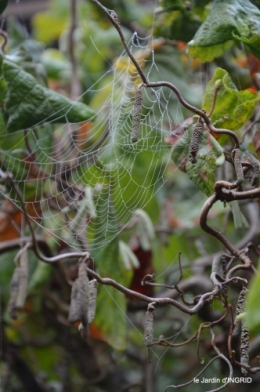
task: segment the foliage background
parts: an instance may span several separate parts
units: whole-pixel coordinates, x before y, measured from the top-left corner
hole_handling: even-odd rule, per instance
[[[212,356],[209,330],[201,331],[199,357],[197,353],[197,341],[177,348],[153,347],[152,362],[148,364],[143,335],[146,305],[137,303],[111,288],[100,287],[96,319],[90,330],[90,339],[86,342],[79,335],[77,325],[71,326],[67,321],[70,298],[70,287],[64,277],[64,269],[59,262],[52,266],[39,262],[33,252],[29,250],[29,294],[17,320],[11,320],[7,313],[7,306],[10,294],[9,288],[14,266],[13,260],[18,250],[13,250],[0,255],[2,318],[2,361],[0,369],[3,391],[147,391],[152,392],[164,390],[169,384],[180,384],[192,379]],[[223,8],[226,2],[195,0],[189,2],[166,0],[159,3],[128,1],[103,1],[106,7],[116,10],[125,36],[129,39],[136,29],[143,38],[152,33],[155,39],[164,38],[163,44],[153,47],[155,62],[163,79],[175,84],[189,103],[208,110],[211,92],[209,83],[219,66],[228,72],[232,80],[232,103],[229,109],[231,120],[224,117],[222,105],[229,103],[230,96],[216,104],[215,121],[220,121],[220,126],[235,130],[241,139],[249,120],[257,118],[259,55],[257,50],[260,24],[256,23],[255,31],[246,31],[246,19],[238,23],[235,32],[232,26],[234,13]],[[213,254],[223,250],[222,245],[202,231],[199,225],[200,210],[207,197],[195,185],[172,161],[165,169],[164,177],[156,193],[144,207],[155,228],[156,235],[149,250],[143,250],[136,229],[124,231],[95,255],[95,263],[101,275],[111,277],[125,285],[140,292],[146,289],[139,283],[145,274],[154,272],[161,283],[174,284],[179,277],[178,252],[182,252],[183,278],[182,285],[188,298],[212,287],[209,277]],[[68,42],[71,19],[71,1],[51,0],[46,11],[37,13],[29,20],[2,15],[9,36],[6,52],[19,67],[34,76],[40,84],[69,98],[73,98],[73,66]],[[75,94],[82,97],[81,101],[95,111],[101,106],[106,97],[105,87],[108,83],[110,76],[100,79],[122,53],[122,44],[116,31],[104,14],[89,1],[77,1],[77,26],[74,36],[74,53],[77,63],[78,89]],[[156,309],[154,337],[165,336],[172,343],[182,342],[195,333],[201,323],[211,321],[223,310],[217,300],[213,304],[204,307],[197,315],[189,316],[172,307],[167,306]],[[11,122],[11,110],[7,122],[1,117],[1,148],[3,152],[24,147],[24,138],[14,132],[24,118],[24,128],[30,127],[28,112],[21,112],[21,116]],[[251,229],[235,230],[231,214],[219,202],[211,212],[212,223],[217,227],[225,227],[225,232],[232,242],[238,243]],[[7,219],[7,204],[2,199],[0,238],[2,242],[19,237],[16,227],[22,225],[24,215],[11,209]],[[254,359],[259,351],[257,328],[259,324],[259,313],[255,306],[259,293],[257,277],[252,285],[249,313],[253,314],[251,340],[255,348]],[[209,19],[210,12],[214,22],[218,14],[226,16],[219,23],[229,27],[219,36],[212,35],[206,26],[207,37],[213,37],[213,41],[205,44],[202,23]],[[140,264],[140,269],[126,268],[119,253],[119,239],[129,243]],[[259,244],[259,210],[248,203],[242,208],[254,232],[249,238]],[[4,71],[0,82],[2,107],[8,90],[11,104],[18,99],[16,114],[20,109],[16,86],[13,92],[7,74],[12,67]],[[133,175],[140,179],[150,167],[151,155],[144,150]],[[227,355],[226,341],[229,325],[225,320],[217,326],[218,346]],[[172,95],[169,103],[173,117],[179,113],[178,122],[191,115]],[[216,361],[204,373],[204,377],[227,376],[226,364]],[[251,384],[228,385],[227,390],[258,390],[259,377],[256,373]],[[54,242],[43,230],[41,234],[54,254],[63,252],[67,244]],[[65,276],[71,280],[75,279],[77,272],[77,260],[65,261]],[[247,135],[246,146],[251,151],[257,151],[257,143],[251,143],[257,130],[254,126]],[[244,99],[249,108],[242,120],[236,113],[232,118],[232,113]],[[49,149],[53,142],[53,128],[44,128],[47,136],[43,141]],[[170,292],[164,289],[147,287],[147,295],[162,295]],[[230,303],[235,304],[240,289],[233,284],[230,291]],[[28,187],[22,191],[26,200],[36,196],[35,187]],[[251,11],[250,2],[231,1],[236,11],[246,3],[248,16]],[[101,94],[84,94],[95,82]],[[199,391],[209,390],[209,386],[192,384],[189,388]],[[147,72],[151,58],[150,53],[143,68]],[[193,39],[189,49],[194,58],[187,52],[187,44]],[[156,80],[157,74],[150,73],[150,80]],[[224,138],[219,144],[230,146]],[[161,165],[165,165],[165,156],[161,155]],[[18,179],[19,167],[13,164]],[[240,376],[240,369],[235,367],[235,374]],[[16,5],[22,8],[24,4],[22,0]],[[242,99],[237,90],[244,90]],[[131,198],[131,188],[125,198]],[[258,261],[252,253],[256,266]]]

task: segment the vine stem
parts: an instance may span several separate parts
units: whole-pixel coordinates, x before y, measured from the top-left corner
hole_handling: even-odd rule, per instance
[[[219,200],[218,194],[214,194],[209,197],[203,205],[200,217],[200,225],[203,230],[209,234],[210,234],[216,238],[228,249],[231,254],[240,260],[244,263],[244,265],[240,265],[233,268],[227,275],[227,279],[231,278],[232,273],[239,269],[247,269],[251,268],[255,273],[256,270],[248,256],[243,252],[236,248],[227,238],[223,233],[207,224],[208,214],[213,205]]]
[[[137,71],[139,75],[142,80],[144,87],[152,88],[161,87],[168,87],[174,92],[178,99],[181,104],[189,110],[203,118],[210,132],[213,132],[217,134],[225,134],[230,136],[233,140],[235,144],[235,148],[239,148],[240,144],[239,140],[235,133],[229,130],[225,129],[219,129],[214,127],[209,117],[204,110],[199,109],[194,106],[190,104],[185,100],[176,86],[169,82],[165,81],[153,82],[149,82],[137,60],[131,52],[128,46],[121,28],[115,11],[110,10],[105,7],[97,0],[92,0],[108,17],[118,32],[122,43],[125,49],[127,54],[135,66]]]

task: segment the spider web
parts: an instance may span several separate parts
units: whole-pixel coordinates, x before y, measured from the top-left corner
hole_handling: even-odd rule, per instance
[[[135,217],[137,211],[141,209],[152,211],[154,205],[153,200],[160,197],[160,192],[169,178],[173,176],[176,166],[172,164],[171,155],[174,147],[167,144],[166,139],[184,119],[182,108],[171,91],[161,87],[153,90],[143,88],[143,99],[140,126],[140,134],[136,144],[131,141],[133,122],[133,110],[137,86],[142,82],[127,54],[124,50],[105,74],[83,94],[90,98],[90,106],[96,111],[96,115],[85,124],[54,124],[46,119],[45,123],[28,130],[15,132],[9,135],[0,135],[0,144],[2,148],[1,168],[5,172],[12,173],[14,182],[18,185],[27,212],[33,221],[36,234],[44,231],[46,235],[58,244],[63,243],[72,249],[98,254],[98,251],[111,242]],[[165,80],[153,49],[153,37],[149,36],[144,39],[135,34],[128,41],[129,49],[138,59],[149,81]],[[19,195],[11,188],[3,184],[0,188],[3,203],[7,199],[20,210],[21,202]],[[189,318],[186,318],[177,334],[168,338],[172,343],[189,323]],[[157,368],[169,349],[167,348],[157,357]],[[120,311],[124,313],[116,299],[112,297]],[[24,228],[17,227],[23,236]],[[130,321],[133,327],[139,331],[134,322]],[[93,47],[99,52],[93,38]],[[177,255],[173,255],[174,261],[170,265],[177,261]]]
[[[166,171],[171,157],[171,149],[164,140],[183,119],[182,111],[179,104],[168,109],[174,93],[161,88],[154,90],[143,88],[143,101],[140,125],[140,135],[136,144],[131,141],[133,109],[137,85],[142,81],[124,50],[107,72],[89,89],[84,93],[93,97],[91,105],[95,107],[96,115],[86,123],[55,125],[46,119],[45,124],[28,130],[25,138],[24,131],[15,132],[9,137],[17,142],[3,152],[2,167],[4,171],[12,173],[14,181],[19,185],[27,211],[36,224],[57,242],[64,241],[69,247],[79,250],[83,248],[92,251],[110,242],[133,218],[136,210],[146,208],[167,179]],[[148,76],[152,73],[153,79],[161,80],[162,76],[156,62],[152,48],[152,36],[142,40],[135,32],[129,42],[129,48],[138,58]],[[21,207],[20,198],[3,186],[0,191],[3,198],[8,198],[16,206]]]

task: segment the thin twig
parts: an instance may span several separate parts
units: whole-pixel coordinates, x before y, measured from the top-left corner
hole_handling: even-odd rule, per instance
[[[127,54],[135,66],[138,73],[143,82],[143,87],[153,88],[162,87],[167,87],[171,89],[175,94],[182,105],[194,113],[203,118],[210,131],[219,134],[225,134],[231,136],[235,144],[235,148],[239,148],[240,143],[238,138],[235,133],[229,130],[225,129],[219,129],[214,127],[209,117],[204,110],[201,110],[188,103],[183,97],[177,87],[171,83],[166,81],[153,82],[149,82],[149,81],[143,72],[140,66],[134,56],[131,52],[127,44],[116,14],[113,10],[109,10],[105,7],[97,0],[92,0],[99,8],[103,10],[110,20],[118,32],[122,43],[125,49]]]
[[[227,238],[225,235],[216,229],[208,225],[207,222],[208,214],[213,205],[219,200],[219,198],[217,194],[212,194],[214,195],[210,196],[204,204],[202,208],[200,219],[200,225],[203,230],[209,234],[210,234],[219,240],[230,252],[233,255],[243,262],[245,264],[245,268],[251,268],[251,261],[248,256],[235,247]]]
[[[125,294],[129,297],[143,301],[147,303],[154,303],[157,305],[163,305],[168,304],[172,305],[176,307],[185,313],[191,315],[196,313],[207,303],[208,299],[214,298],[218,294],[219,290],[218,288],[214,288],[211,292],[208,292],[202,295],[196,305],[191,308],[185,306],[171,298],[167,297],[163,298],[155,298],[149,297],[143,294],[135,292],[136,291],[131,290],[120,284],[116,281],[110,278],[103,278],[96,272],[88,268],[87,267],[87,271],[89,275],[96,279],[99,283],[112,286],[113,287]]]
[[[71,65],[72,69],[71,82],[71,88],[70,95],[72,100],[76,100],[81,94],[81,86],[78,78],[77,71],[77,64],[74,47],[75,49],[75,33],[77,26],[77,11],[76,13],[77,0],[70,0],[70,27],[68,36],[69,52]]]
[[[220,351],[217,347],[214,340],[215,340],[215,335],[212,328],[210,328],[211,333],[212,337],[212,341],[211,342],[214,349],[220,358],[221,358],[228,364],[229,370],[229,376],[225,379],[227,379],[227,382],[221,386],[217,388],[210,391],[211,392],[215,392],[225,388],[228,383],[229,385],[230,381],[228,380],[231,380],[233,376],[233,368],[230,362]]]
[[[141,68],[137,61],[132,54],[126,42],[124,35],[122,31],[116,14],[114,10],[110,10],[104,6],[97,0],[92,0],[92,2],[96,4],[99,8],[103,10],[103,11],[108,17],[118,32],[119,35],[122,43],[125,49],[127,54],[135,66],[139,75],[141,78],[144,84],[148,84],[148,81]]]
[[[192,379],[186,383],[177,385],[169,385],[165,390],[165,392],[170,388],[173,388],[178,389],[183,387],[186,386],[191,385],[189,384],[194,383],[194,379],[197,379],[200,375],[204,373],[205,371],[211,364],[213,362],[221,356],[219,355],[211,359],[205,367]]]

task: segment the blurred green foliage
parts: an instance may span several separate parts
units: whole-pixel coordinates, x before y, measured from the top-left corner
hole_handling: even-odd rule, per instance
[[[84,239],[93,250],[92,254],[98,273],[130,288],[135,272],[125,265],[120,254],[119,240],[131,244],[139,240],[136,227],[123,227],[121,220],[123,211],[124,223],[130,221],[134,210],[144,208],[156,230],[156,237],[151,245],[152,267],[158,282],[174,285],[181,274],[178,264],[178,253],[182,252],[183,282],[199,275],[193,268],[193,261],[204,256],[211,259],[213,253],[224,250],[217,240],[202,232],[199,222],[201,208],[207,196],[213,193],[216,179],[227,167],[218,169],[219,148],[204,134],[198,155],[198,165],[192,165],[187,159],[193,125],[193,119],[187,126],[181,122],[191,114],[181,107],[175,95],[163,88],[161,94],[163,98],[159,103],[154,92],[147,91],[144,98],[143,115],[149,115],[151,102],[155,102],[153,122],[141,124],[140,139],[134,146],[118,126],[118,134],[109,134],[100,147],[97,143],[107,131],[107,122],[102,122],[105,104],[108,99],[113,107],[121,99],[121,86],[115,91],[110,69],[117,69],[125,80],[131,71],[118,34],[105,15],[89,1],[77,1],[77,27],[74,33],[74,50],[77,72],[81,88],[81,102],[73,103],[74,114],[69,115],[65,107],[71,104],[70,96],[73,71],[69,46],[69,31],[71,23],[70,1],[51,0],[47,11],[36,14],[32,20],[32,37],[27,37],[21,24],[14,19],[7,20],[9,37],[0,82],[0,145],[2,150],[1,169],[12,172],[26,201],[40,201],[44,222],[38,226],[52,253],[68,251],[68,242],[78,249],[80,237],[64,225],[64,199],[56,197],[56,209],[48,206],[52,193],[63,193],[63,182],[53,181],[55,166],[48,155],[55,141],[62,136],[59,128],[43,120],[78,122],[92,118],[94,110],[100,128],[94,132],[90,124],[87,147],[83,144],[77,149],[87,156],[88,147],[94,152],[90,160],[82,159],[73,173],[73,160],[68,151],[67,166],[60,169],[59,175],[71,177],[71,181],[82,189],[91,185],[97,216],[89,224],[89,229]],[[76,277],[77,261],[64,260],[61,265],[50,266],[39,262],[30,250],[29,256],[30,266],[29,293],[25,308],[19,314],[18,320],[11,321],[6,312],[10,282],[14,267],[13,259],[17,251],[12,251],[0,256],[0,279],[4,309],[4,328],[6,337],[10,344],[21,348],[20,353],[48,391],[61,390],[68,383],[73,390],[94,392],[119,390],[116,380],[123,376],[126,385],[145,388],[146,356],[143,335],[145,305],[140,307],[120,292],[108,286],[99,286],[95,324],[90,333],[93,339],[91,345],[81,339],[76,327],[68,325],[67,319],[70,296],[70,284]],[[183,1],[163,0],[154,13],[154,4],[112,0],[104,3],[107,8],[116,10],[125,36],[150,81],[166,80],[176,85],[188,102],[209,112],[214,98],[216,82],[220,84],[212,116],[214,125],[236,130],[238,137],[242,136],[243,127],[250,118],[260,96],[248,90],[253,82],[249,71],[240,67],[238,60],[247,58],[247,52],[232,46],[236,40],[244,42],[253,53],[258,57],[258,20],[254,28],[247,21],[258,16],[259,11],[248,2],[232,1],[232,13],[226,2],[201,0]],[[160,369],[154,378],[154,390],[163,390],[167,385],[181,383],[193,378],[198,365],[195,343],[175,350],[163,347],[154,348],[153,361]],[[210,309],[191,317],[174,308],[155,307],[155,336],[164,335],[171,343],[180,343],[194,334],[212,311],[222,312],[222,304],[216,300]],[[210,217],[213,225],[223,227],[228,237],[235,243],[247,232],[235,230],[233,221],[220,202],[212,209]],[[257,276],[251,285],[248,300],[248,322],[255,331],[259,322],[259,316],[255,306],[259,292]],[[28,156],[49,178],[43,184],[38,173],[31,183],[28,162],[23,156],[29,145],[31,151]],[[208,330],[201,333],[201,356],[206,361],[211,358],[207,343],[211,338]],[[162,117],[168,134],[178,139],[167,143],[157,131]],[[213,62],[204,67],[199,60],[191,58],[187,51],[188,41],[190,54],[204,61],[212,60],[221,55],[222,69]],[[210,377],[223,374],[222,366],[215,364],[203,375]],[[10,185],[0,187],[3,195],[15,199],[14,191]],[[185,296],[187,301],[202,293],[200,288],[193,287]],[[200,274],[210,287],[210,262]],[[148,43],[143,37],[150,33],[154,22],[153,35],[164,39]],[[25,139],[24,131],[42,121],[41,125]],[[18,380],[14,380],[11,390],[25,390]],[[229,295],[232,303],[237,297],[236,288],[232,288]],[[101,372],[91,373],[96,357]],[[138,30],[138,43],[131,37],[134,29]],[[241,16],[240,22],[234,31],[234,17]],[[155,288],[155,295],[162,295],[164,287]],[[72,221],[77,218],[73,209],[68,215]],[[128,111],[120,121],[131,121]],[[107,362],[111,364],[112,371],[106,373]],[[219,22],[217,34],[214,28],[216,18]],[[46,235],[45,231],[56,231],[54,236]],[[226,337],[227,327],[219,329]],[[231,148],[226,139],[221,143]],[[2,365],[0,376],[6,372]],[[136,77],[136,86],[141,81]],[[60,109],[60,117],[55,116]],[[42,154],[37,155],[37,147]]]

